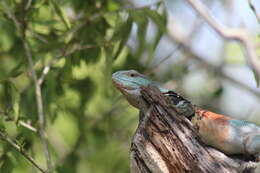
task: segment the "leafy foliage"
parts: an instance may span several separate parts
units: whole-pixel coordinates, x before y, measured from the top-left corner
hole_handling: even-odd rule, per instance
[[[145,68],[140,63],[138,57],[149,49],[151,57],[165,29],[166,19],[165,13],[159,13],[157,9],[153,10],[147,7],[139,9],[125,9],[116,1],[111,0],[105,1],[87,1],[77,0],[73,1],[65,0],[57,1],[51,0],[28,1],[24,0],[3,0],[4,3],[0,3],[0,51],[1,55],[0,74],[0,127],[20,146],[35,159],[38,164],[45,168],[45,160],[39,134],[31,129],[39,129],[39,123],[34,83],[27,59],[26,51],[23,45],[23,38],[27,42],[32,53],[34,68],[38,77],[43,79],[41,86],[46,124],[46,132],[51,150],[51,156],[55,171],[64,173],[77,172],[129,172],[129,162],[128,153],[131,136],[134,132],[138,116],[131,116],[136,110],[126,107],[126,101],[121,104],[115,104],[120,99],[111,84],[111,73],[116,70],[133,68],[141,70]],[[31,172],[32,166],[21,154],[6,143],[0,142],[0,172],[10,173],[15,172]],[[131,54],[127,44],[134,24],[137,25],[138,49],[135,54]],[[156,36],[151,43],[147,43],[146,34],[149,22],[153,22],[158,27]],[[9,16],[10,12],[20,25],[18,30],[15,25],[14,20]],[[5,2],[9,8],[3,7]],[[49,71],[44,75],[49,66]],[[157,3],[157,7],[162,5]],[[38,171],[34,168],[34,173]]]

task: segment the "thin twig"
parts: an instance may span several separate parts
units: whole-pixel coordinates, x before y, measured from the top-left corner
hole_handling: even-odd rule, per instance
[[[28,0],[26,4],[25,9],[26,11],[30,9],[28,8],[30,8],[32,4],[32,0]]]
[[[45,133],[45,117],[43,109],[43,106],[42,97],[40,85],[38,82],[37,75],[34,69],[34,68],[31,51],[28,44],[27,44],[26,40],[23,39],[23,43],[25,50],[30,69],[35,86],[35,91],[36,97],[37,107],[39,122],[39,132],[42,144],[43,144],[45,157],[46,159],[48,170],[49,172],[52,168],[51,159],[50,155],[47,141]]]
[[[0,132],[0,139],[4,140],[5,141],[13,147],[25,157],[31,164],[41,172],[44,173],[46,173],[46,171],[38,165],[32,157],[20,146],[3,132],[1,130]]]
[[[178,44],[174,49],[173,51],[172,51],[166,56],[162,59],[156,64],[152,67],[150,68],[149,69],[147,72],[145,72],[146,75],[150,75],[151,73],[155,72],[155,71],[159,66],[170,58],[171,58],[171,56],[175,53],[177,53],[175,52],[181,48],[180,44],[179,46]]]
[[[37,133],[38,130],[30,124],[27,123],[23,121],[18,119],[16,122],[16,124],[18,124],[28,129],[29,130],[33,131],[33,132]],[[14,116],[10,116],[7,112],[1,111],[0,110],[0,115],[6,116],[6,119],[8,119],[8,121],[16,121],[14,120],[16,119],[12,118]]]
[[[36,133],[37,133],[37,129],[31,125],[21,120],[18,120],[18,124]]]
[[[27,42],[25,38],[25,36],[21,28],[21,26],[19,22],[16,18],[7,4],[6,1],[2,1],[2,3],[6,11],[9,18],[14,22],[15,26],[19,33],[21,37],[25,51],[32,77],[33,80],[35,85],[35,93],[36,97],[37,107],[39,122],[40,129],[39,130],[40,138],[44,149],[44,153],[47,164],[48,172],[52,169],[51,159],[50,155],[47,141],[45,133],[45,117],[43,109],[42,95],[41,92],[40,84],[38,83],[36,71],[34,69],[32,54],[32,53]]]
[[[200,1],[196,0],[187,0],[187,1],[200,16],[202,16],[207,23],[220,35],[224,38],[230,40],[235,40],[241,42],[245,49],[245,52],[248,63],[259,78],[260,76],[260,62],[258,57],[256,53],[255,46],[251,39],[249,37],[247,33],[242,29],[232,29],[218,23],[217,22],[211,15],[208,9]]]
[[[252,1],[253,0],[248,0],[250,8],[251,8],[255,15],[259,23],[260,23],[260,13],[257,12]]]

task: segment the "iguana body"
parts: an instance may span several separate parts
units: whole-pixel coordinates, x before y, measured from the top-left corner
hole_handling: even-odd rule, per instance
[[[196,107],[195,115],[192,119],[192,123],[197,130],[199,135],[204,143],[208,145],[212,146],[218,149],[227,154],[239,154],[260,155],[260,127],[252,123],[242,120],[233,119],[229,117],[224,115],[218,114],[205,110]]]
[[[142,103],[141,105],[142,98],[140,92],[142,86],[154,85],[154,86],[158,87],[161,92],[170,99],[173,105],[179,113],[187,117],[193,116],[192,119],[193,126],[197,129],[199,135],[204,143],[211,146],[216,148],[227,154],[241,154],[260,155],[260,127],[252,123],[246,121],[234,119],[223,115],[218,114],[195,107],[191,103],[174,92],[161,87],[157,83],[150,80],[145,76],[133,70],[128,71],[119,71],[113,74],[112,79],[114,84],[123,94],[129,102],[133,106],[141,110]]]

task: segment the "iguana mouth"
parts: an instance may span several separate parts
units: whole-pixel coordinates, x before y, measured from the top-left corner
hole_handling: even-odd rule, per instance
[[[113,84],[117,87],[115,88],[119,88],[118,89],[123,92],[126,90],[132,90],[134,89],[128,86],[123,85],[123,84],[115,79],[112,79]]]

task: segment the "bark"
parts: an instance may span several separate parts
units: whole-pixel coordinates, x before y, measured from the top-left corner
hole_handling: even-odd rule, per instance
[[[157,88],[150,86],[146,87],[143,87],[141,92],[144,102],[144,107],[141,111],[143,115],[139,123],[138,128],[132,140],[130,153],[131,163],[131,173],[151,173],[149,172],[159,173],[214,173],[218,172],[223,173],[249,173],[254,172],[257,163],[250,161],[246,161],[242,158],[234,157],[229,157],[217,150],[203,144],[200,140],[196,132],[192,127],[190,121],[183,116],[177,113],[175,109],[168,104],[166,99]]]

